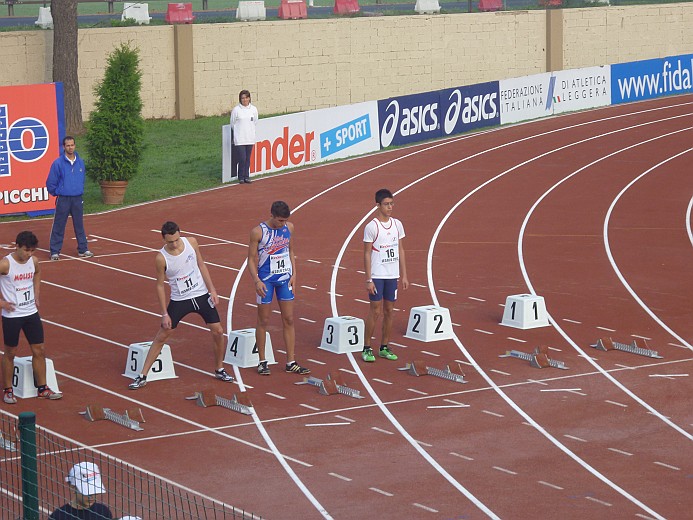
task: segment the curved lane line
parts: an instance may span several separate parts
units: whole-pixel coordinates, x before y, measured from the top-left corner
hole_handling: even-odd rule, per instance
[[[501,398],[551,442],[596,477],[626,498],[651,514],[659,518],[664,518],[621,488],[579,457],[549,433],[528,415],[498,387],[468,352],[454,332],[453,339],[461,351],[473,366]],[[450,210],[442,220],[432,238],[427,259],[428,282],[434,304],[439,306],[439,301],[435,293],[435,286],[433,280],[432,261],[434,247],[441,229],[452,214],[460,205],[481,189],[499,178],[522,166],[553,153],[587,141],[600,138],[607,135],[635,128],[661,121],[653,121],[609,132],[570,144],[545,153],[519,164],[486,181],[470,192],[454,206]],[[529,286],[524,268],[523,275]],[[601,368],[595,365],[599,371],[604,372]],[[562,332],[552,320],[555,326]]]
[[[613,201],[608,210],[604,222],[603,230],[604,244],[607,255],[615,273],[624,287],[643,310],[658,324],[671,335],[689,349],[693,351],[693,346],[684,339],[663,322],[642,300],[631,287],[625,279],[618,267],[612,255],[609,240],[608,229],[610,218],[614,208],[622,196],[629,188],[646,175],[664,164],[685,154],[693,151],[693,147],[679,153],[660,162],[641,174],[624,187]],[[690,238],[690,217],[687,223]],[[687,215],[689,218],[690,214],[691,205],[689,204]],[[688,435],[689,440],[693,440],[693,436]]]
[[[521,227],[518,239],[518,254],[521,271],[531,294],[536,294],[528,275],[524,261],[522,252],[524,233],[528,222],[537,206],[556,188],[564,182],[590,167],[602,161],[632,148],[683,132],[690,131],[692,128],[685,128],[637,143],[604,156],[578,169],[555,184],[540,197],[536,201],[527,214]],[[693,435],[687,432],[660,413],[617,380],[597,363],[584,353],[580,347],[576,344],[552,317],[548,314],[551,324],[577,352],[606,378],[649,412],[669,426],[689,439],[693,441]],[[655,320],[679,340],[683,341],[662,323],[644,305],[630,289],[631,294]],[[613,262],[613,267],[624,285],[629,288]],[[606,242],[607,254],[611,256]],[[605,227],[608,222],[608,215]]]
[[[693,206],[693,198],[691,198],[688,205],[686,213],[686,227],[689,240],[693,246],[693,233],[691,229],[691,214]]]

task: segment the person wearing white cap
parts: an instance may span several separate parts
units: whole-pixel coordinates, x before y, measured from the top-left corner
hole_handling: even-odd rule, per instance
[[[81,462],[72,467],[66,479],[72,489],[74,496],[70,502],[57,509],[50,515],[49,520],[101,520],[113,518],[111,511],[106,505],[96,501],[95,495],[102,494],[106,492],[101,479],[101,474],[97,465],[91,462]]]

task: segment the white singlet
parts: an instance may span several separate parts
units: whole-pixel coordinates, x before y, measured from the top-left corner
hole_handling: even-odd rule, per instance
[[[371,277],[379,279],[395,279],[399,278],[399,240],[405,237],[405,234],[402,223],[397,219],[391,217],[387,223],[382,223],[379,219],[375,218],[366,225],[364,232],[364,242],[368,243],[372,243],[371,256]]]
[[[188,300],[200,296],[205,295],[209,292],[203,279],[197,263],[197,256],[194,249],[185,237],[180,237],[185,246],[183,251],[178,255],[171,255],[164,247],[160,250],[166,262],[166,273],[171,289],[171,294],[170,299],[174,301],[179,301]]]
[[[3,309],[1,315],[8,318],[12,318],[28,316],[38,312],[35,301],[34,284],[35,265],[32,257],[24,264],[18,263],[11,254],[6,257],[9,261],[9,273],[5,276],[0,276],[0,288],[3,298],[14,305],[14,310],[10,311]]]

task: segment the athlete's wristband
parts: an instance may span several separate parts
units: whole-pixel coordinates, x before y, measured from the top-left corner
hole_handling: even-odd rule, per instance
[[[371,279],[367,279],[366,281],[367,285],[368,283],[372,283],[374,281]]]

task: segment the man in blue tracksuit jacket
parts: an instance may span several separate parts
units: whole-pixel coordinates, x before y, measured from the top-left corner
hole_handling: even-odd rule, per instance
[[[63,140],[64,154],[59,157],[52,163],[46,183],[47,191],[56,198],[56,206],[50,241],[51,260],[59,260],[59,255],[63,244],[64,234],[68,216],[71,214],[78,247],[78,253],[80,257],[92,257],[93,253],[88,248],[83,222],[83,197],[85,178],[85,166],[83,161],[75,151],[75,139],[71,136],[65,136]]]

